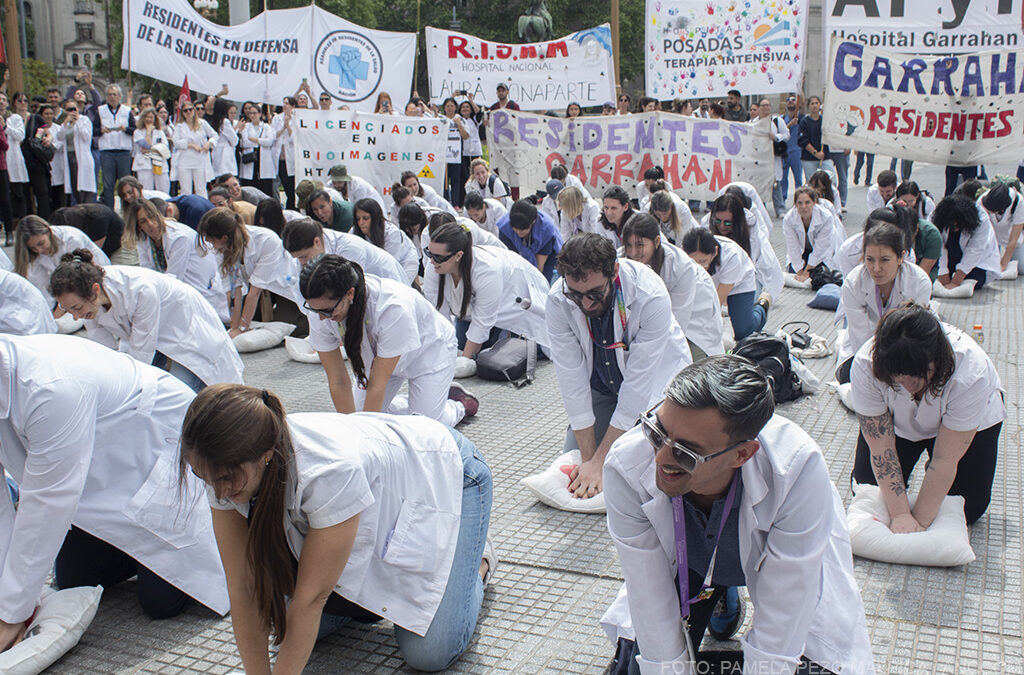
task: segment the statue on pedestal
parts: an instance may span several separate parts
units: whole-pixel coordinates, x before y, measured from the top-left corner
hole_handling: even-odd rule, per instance
[[[528,12],[518,18],[518,37],[525,42],[538,42],[547,41],[553,39],[552,26],[552,18],[546,7],[545,0],[530,0]]]

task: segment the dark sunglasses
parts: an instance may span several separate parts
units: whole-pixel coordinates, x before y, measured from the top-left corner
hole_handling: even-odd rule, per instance
[[[593,302],[601,302],[607,297],[608,282],[602,288],[589,290],[591,291],[581,292],[569,289],[563,277],[562,282],[563,294],[574,303],[580,304],[585,297]]]
[[[187,108],[182,108],[182,112],[188,112],[193,111],[196,109],[193,107],[189,107]]]
[[[331,100],[330,97],[323,96],[325,97],[321,97],[318,99],[322,102],[325,101],[329,101]]]
[[[450,253],[446,255],[437,254],[430,251],[428,247],[424,247],[424,254],[432,261],[437,264],[441,264],[447,261],[453,257],[457,252]]]
[[[735,443],[722,450],[706,455],[702,455],[680,443],[670,439],[653,411],[662,404],[659,403],[641,415],[641,426],[644,435],[656,452],[665,445],[669,447],[677,464],[688,473],[692,473],[699,465],[725,454],[747,442],[746,440]]]
[[[77,107],[70,107],[65,109],[65,112],[78,112]]]
[[[341,303],[345,297],[341,297],[330,309],[320,309],[314,308],[308,305],[308,301],[304,301],[303,308],[311,312],[314,312],[324,318],[330,318]]]

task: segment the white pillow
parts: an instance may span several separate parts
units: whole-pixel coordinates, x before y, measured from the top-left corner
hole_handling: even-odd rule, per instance
[[[960,496],[945,496],[936,518],[925,532],[896,534],[889,529],[890,518],[878,486],[872,485],[856,485],[855,494],[847,513],[848,524],[853,554],[864,558],[898,564],[946,567],[962,565],[975,561],[975,555],[971,547],[964,511],[964,498]]]
[[[933,284],[932,296],[942,298],[968,298],[972,297],[976,283],[975,279],[966,279],[956,288],[951,290],[943,286],[937,279]]]
[[[96,613],[103,590],[101,586],[89,587],[79,587],[56,591],[49,589],[44,590],[38,610],[27,630],[23,641],[0,655],[0,673],[7,675],[36,675],[42,672],[78,643]]]
[[[809,276],[805,281],[797,281],[795,274],[787,272],[783,272],[784,282],[784,286],[794,288],[806,289],[811,290],[812,288]]]
[[[998,277],[999,280],[1012,280],[1018,278],[1018,260],[1014,259],[1009,261],[1007,267]]]
[[[548,469],[536,475],[525,478],[519,481],[524,485],[543,503],[554,508],[567,511],[583,513],[605,513],[605,502],[603,492],[593,497],[581,499],[577,499],[568,490],[569,480],[568,473],[561,468],[581,463],[581,458],[579,450],[574,450],[557,458]]]
[[[84,327],[84,320],[80,319],[76,320],[70,313],[66,313],[55,320],[58,328],[58,334],[73,334]]]
[[[295,329],[295,325],[283,322],[257,322],[253,321],[249,330],[235,337],[234,344],[239,353],[262,351],[277,346]]]
[[[477,362],[473,359],[461,356],[457,356],[454,377],[458,379],[471,377],[475,375],[477,371]]]
[[[287,336],[284,339],[286,351],[291,359],[299,362],[320,364],[317,352],[311,346],[307,338],[299,338]]]
[[[852,403],[852,383],[847,382],[838,386],[837,393],[839,399],[843,406],[850,410],[855,412]]]

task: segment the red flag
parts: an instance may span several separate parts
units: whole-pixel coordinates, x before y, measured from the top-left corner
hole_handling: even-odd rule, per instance
[[[177,101],[175,120],[175,125],[181,120],[181,108],[184,102],[190,101],[190,91],[188,83],[187,75],[186,73]]]
[[[0,64],[7,64],[6,48],[2,33],[0,30]]]

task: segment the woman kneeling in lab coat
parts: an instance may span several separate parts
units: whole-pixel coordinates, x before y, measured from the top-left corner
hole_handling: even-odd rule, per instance
[[[47,295],[50,276],[60,261],[63,255],[73,250],[82,248],[90,250],[97,265],[110,265],[109,259],[103,251],[91,241],[83,231],[71,226],[52,226],[38,216],[28,215],[20,220],[16,229],[15,252],[15,272],[27,279],[43,293]]]
[[[60,335],[0,336],[0,472],[6,470],[20,486],[20,501],[16,511],[4,488],[0,500],[0,652],[24,631],[26,620],[32,615],[51,569],[58,588],[100,584],[107,589],[137,574],[137,594],[142,610],[153,619],[178,615],[190,596],[222,615],[230,608],[223,570],[217,554],[208,508],[201,501],[199,480],[189,474],[181,478],[189,489],[179,493],[175,461],[180,427],[194,393],[168,374],[91,341]]]
[[[226,574],[235,639],[246,672],[271,672],[267,641],[271,631],[278,646],[275,671],[301,673],[317,640],[350,620],[368,624],[385,618],[395,623],[395,636],[406,665],[425,672],[446,669],[459,658],[474,634],[485,586],[496,561],[487,538],[492,492],[492,474],[475,446],[459,433],[425,417],[367,414],[303,413],[285,416],[283,403],[269,391],[234,385],[217,385],[202,392],[190,407],[182,429],[180,473],[184,478],[194,473],[206,482],[216,536]]]
[[[458,345],[463,357],[474,358],[480,350],[494,343],[503,330],[535,340],[543,347],[549,346],[544,315],[549,285],[540,271],[520,256],[504,247],[474,246],[472,233],[461,223],[447,222],[431,228],[430,241],[424,252],[429,259],[424,275],[424,295],[446,317],[454,316]]]
[[[465,417],[477,413],[478,401],[459,385],[452,383],[457,355],[454,329],[419,292],[409,286],[363,273],[360,266],[336,255],[325,255],[308,262],[302,269],[299,283],[310,325],[309,343],[317,352],[326,372],[331,398],[338,412],[351,413],[357,411],[421,414],[453,427]],[[356,379],[356,387],[352,385],[339,348],[343,343]],[[404,382],[408,382],[408,397],[396,395]]]
[[[672,310],[689,343],[692,356],[695,362],[705,356],[724,353],[720,305],[715,285],[707,271],[693,260],[681,249],[668,243],[655,217],[645,213],[636,213],[624,224],[622,236],[625,256],[649,266],[662,278],[669,292],[672,304]]]
[[[383,249],[397,260],[405,271],[410,284],[416,279],[419,267],[419,258],[411,239],[397,227],[385,219],[383,212],[379,204],[374,199],[366,198],[356,202],[354,206],[354,225],[352,233]]]
[[[197,392],[209,384],[224,382],[242,383],[243,364],[215,311],[195,289],[172,277],[144,268],[115,265],[102,268],[94,264],[89,250],[79,249],[64,256],[50,278],[49,291],[63,309],[86,323],[87,337],[114,349],[124,351],[141,362],[161,367],[169,366],[169,372]]]

